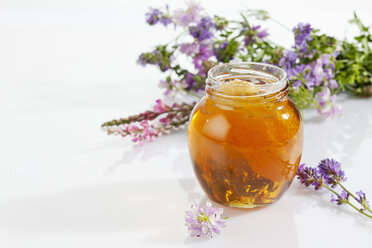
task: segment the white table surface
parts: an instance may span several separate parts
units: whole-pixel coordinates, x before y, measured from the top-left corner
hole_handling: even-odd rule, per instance
[[[162,75],[153,68],[143,68],[136,65],[137,54],[172,38],[175,34],[172,28],[148,27],[144,22],[144,13],[149,5],[160,6],[166,1],[72,1],[48,1],[2,0],[0,6],[0,247],[172,247],[301,247],[372,247],[372,221],[358,215],[346,207],[333,206],[329,203],[330,195],[326,192],[314,192],[303,187],[296,180],[281,200],[269,207],[255,210],[225,209],[225,215],[230,217],[221,236],[211,240],[189,238],[184,225],[184,211],[193,203],[205,202],[206,198],[195,178],[188,155],[185,129],[141,147],[134,146],[129,140],[105,135],[100,129],[101,122],[146,110],[163,92],[156,86]],[[372,201],[371,158],[372,136],[372,99],[341,97],[338,102],[344,107],[344,115],[325,122],[312,111],[305,111],[305,143],[302,161],[314,165],[323,158],[333,157],[342,163],[348,178],[347,184],[354,191],[363,189]],[[372,24],[372,1],[315,1],[311,6],[309,1],[255,1],[245,4],[252,8],[266,8],[278,20],[291,27],[300,21],[310,22],[324,31],[342,38],[354,8],[366,23]],[[209,12],[239,18],[238,13],[243,7],[241,1],[202,1]],[[274,23],[269,23],[270,31],[278,42],[285,45],[290,44],[292,36]],[[175,1],[172,6],[182,6],[182,1]],[[347,36],[356,31],[352,28],[348,28]]]

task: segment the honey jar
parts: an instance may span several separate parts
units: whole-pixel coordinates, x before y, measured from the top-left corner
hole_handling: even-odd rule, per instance
[[[288,96],[288,80],[285,71],[276,66],[262,63],[243,62],[218,65],[209,70],[206,82],[206,95],[197,103],[192,112],[188,132],[189,150],[196,177],[207,195],[211,200],[231,207],[250,208],[262,206],[275,202],[287,190],[294,178],[301,160],[303,141],[303,128],[301,114]]]

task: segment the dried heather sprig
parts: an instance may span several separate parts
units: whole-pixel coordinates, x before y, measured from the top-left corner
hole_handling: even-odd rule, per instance
[[[157,100],[155,105],[152,111],[147,111],[138,115],[128,117],[117,120],[113,120],[102,124],[102,129],[109,134],[120,135],[124,137],[128,136],[132,137],[132,141],[142,145],[146,141],[150,142],[155,140],[155,138],[164,134],[168,134],[173,130],[180,128],[184,128],[189,119],[190,114],[195,104],[196,103],[189,104],[185,103],[179,104],[175,103],[170,106],[164,103],[160,100]]]

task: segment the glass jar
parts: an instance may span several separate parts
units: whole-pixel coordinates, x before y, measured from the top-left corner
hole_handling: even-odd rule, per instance
[[[192,112],[188,132],[189,149],[196,176],[205,192],[211,200],[231,207],[250,208],[261,206],[275,202],[287,190],[294,178],[301,160],[303,141],[303,127],[300,113],[288,96],[288,80],[285,71],[275,66],[261,63],[242,62],[218,65],[209,70],[206,85],[206,94],[194,108]]]

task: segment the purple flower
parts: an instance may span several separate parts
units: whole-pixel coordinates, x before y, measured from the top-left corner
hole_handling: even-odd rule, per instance
[[[185,83],[187,86],[186,90],[189,90],[193,88],[197,83],[194,79],[194,75],[191,73],[187,73],[185,80]]]
[[[146,13],[146,18],[147,16],[146,22],[151,25],[153,25],[157,23],[158,21],[159,23],[160,18],[163,14],[159,9],[151,8],[150,8],[149,12]]]
[[[330,64],[330,60],[331,56],[330,54],[322,54],[319,59],[321,60],[322,64],[322,66],[326,66]]]
[[[142,53],[141,55],[140,53],[139,59],[138,57],[137,64],[138,64],[142,66],[146,66],[148,64],[156,64],[157,62],[155,58],[153,57],[155,56],[151,56],[150,53]]]
[[[317,109],[318,113],[326,117],[327,118],[329,118],[341,113],[343,111],[342,110],[338,105],[334,104],[336,96],[334,95],[331,96],[331,93],[328,87],[323,87],[322,90],[315,95],[315,99],[318,105]]]
[[[341,182],[346,180],[344,171],[342,170],[341,169],[341,164],[333,159],[327,159],[329,158],[322,160],[321,161],[318,166],[318,170],[321,175],[322,175],[324,179],[326,184],[330,185],[332,188],[336,187],[338,182]]]
[[[331,197],[331,201],[332,203],[336,203],[337,205],[341,205],[347,203],[350,195],[344,190],[342,190],[342,191],[339,195],[338,194],[336,199],[332,193]]]
[[[245,33],[246,33],[244,41],[245,46],[251,45],[257,41],[256,39],[257,37],[262,40],[264,38],[270,34],[267,31],[267,29],[261,30],[260,31],[261,26],[259,25],[256,26],[252,26],[252,28],[248,30],[247,29],[246,27],[243,31]]]
[[[330,80],[329,81],[329,86],[331,89],[335,89],[338,88],[338,84],[336,80],[332,79]]]
[[[209,45],[204,43],[202,43],[201,45],[200,43],[199,49],[199,53],[197,55],[199,59],[204,61],[205,60],[209,59],[212,55],[213,57],[213,53]]]
[[[160,70],[163,72],[167,71],[171,66],[172,59],[173,59],[172,53],[168,51],[166,46],[158,46],[156,49],[151,52],[142,53],[139,57],[137,61],[138,64],[144,66],[148,64],[157,65],[158,65]]]
[[[186,225],[189,231],[191,236],[196,237],[209,237],[211,238],[221,233],[221,228],[225,227],[225,220],[220,219],[223,212],[223,208],[214,208],[208,199],[204,207],[196,205],[192,205],[190,210],[185,211],[185,217]]]
[[[319,57],[318,59],[309,65],[312,66],[312,74],[314,77],[314,81],[315,81],[313,86],[317,86],[321,85],[322,82],[324,77],[325,72],[324,74],[322,59],[320,58]]]
[[[298,89],[299,89],[299,88],[302,84],[303,83],[299,80],[296,80],[292,85],[293,88]]]
[[[286,71],[289,78],[297,74],[293,69],[296,63],[298,56],[294,51],[289,50],[285,50],[283,56],[280,60],[279,62],[279,66],[280,66]]]
[[[202,43],[199,45],[199,49],[197,53],[194,57],[193,60],[193,64],[200,74],[202,74],[206,73],[203,63],[203,62],[208,60],[213,54],[212,50],[211,50],[209,45]]]
[[[292,77],[298,77],[301,73],[304,77],[306,77],[304,76],[309,74],[304,71],[309,68],[307,67],[309,66],[304,65],[306,64],[302,64],[300,65],[296,65],[293,70],[292,72],[292,74],[293,72]]]
[[[213,37],[213,32],[211,31],[215,28],[215,24],[210,17],[205,17],[201,19],[201,21],[195,26],[190,26],[189,29],[190,34],[199,41],[199,42],[210,38]]]
[[[154,25],[158,23],[162,23],[165,27],[166,26],[171,23],[171,18],[158,9],[154,8],[150,8],[150,9],[146,14],[146,22],[150,25]]]
[[[176,92],[183,93],[185,92],[183,90],[187,88],[187,84],[183,81],[176,80],[172,81],[162,80],[159,82],[159,86],[160,88],[164,88],[166,89],[164,93],[165,96],[169,97],[173,97],[178,93]]]
[[[292,30],[295,36],[295,49],[299,51],[300,53],[304,53],[308,50],[307,43],[307,42],[312,40],[312,36],[311,38],[310,36],[312,29],[310,25],[311,24],[307,24],[299,23],[296,28],[295,26]]]
[[[366,194],[361,190],[358,192],[356,192],[356,195],[359,197],[354,199],[359,202],[364,208],[364,209],[366,208],[370,208],[369,202],[368,202],[366,198]]]
[[[199,50],[199,44],[195,42],[193,43],[184,43],[180,44],[180,46],[179,47],[181,52],[189,56],[193,54],[196,54]]]
[[[223,52],[226,48],[228,46],[228,42],[226,41],[224,41],[220,44],[216,44],[213,49],[213,52],[218,61],[219,61],[223,62],[224,60],[224,56],[222,56]],[[229,58],[232,59],[233,59],[233,57]]]
[[[267,30],[267,29],[260,30],[261,26],[259,25],[255,26],[253,26],[252,29],[253,30],[257,32],[256,34],[258,38],[259,37],[261,39],[262,39],[269,35],[268,31]]]
[[[192,23],[197,23],[199,22],[201,18],[200,13],[203,9],[197,2],[193,1],[189,1],[188,6],[186,10],[180,9],[175,11],[173,15],[173,19],[175,24],[185,27],[189,26]]]
[[[300,181],[300,183],[305,185],[307,187],[311,185],[313,185],[315,189],[316,190],[320,189],[323,183],[323,178],[321,174],[319,174],[316,168],[308,167],[305,166],[305,164],[301,164],[298,169],[297,173],[297,177]]]
[[[330,68],[324,68],[324,72],[325,78],[327,81],[335,80],[333,79],[334,77],[334,70]],[[337,82],[336,81],[337,86],[335,88],[339,87],[338,86]],[[330,84],[331,86],[331,83]]]

